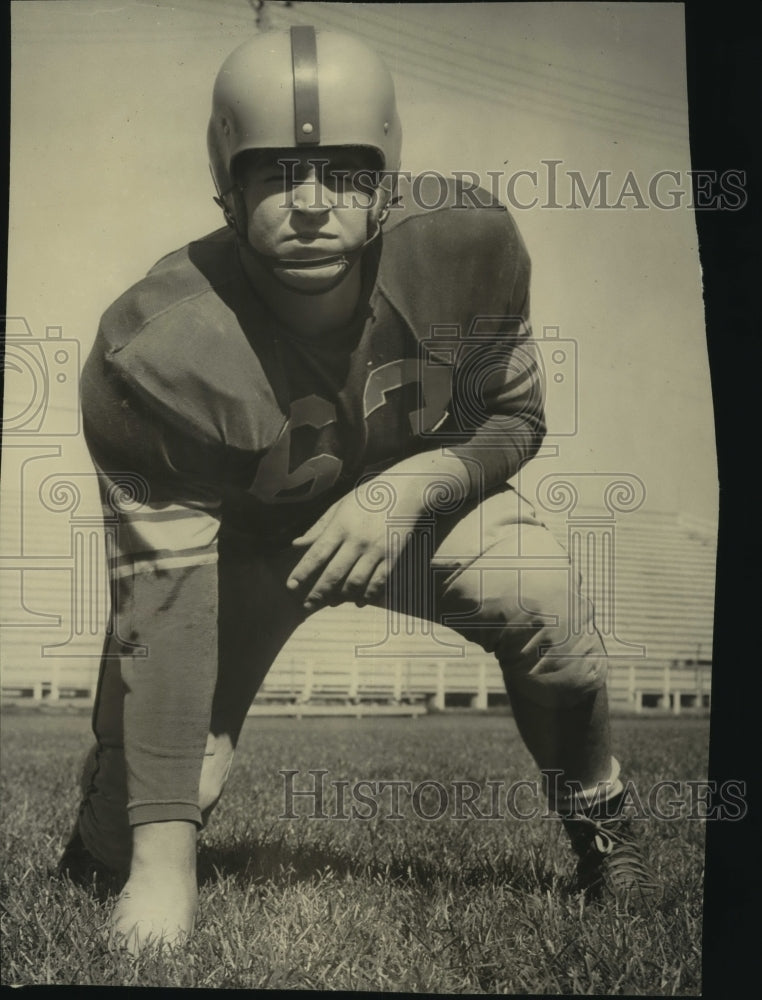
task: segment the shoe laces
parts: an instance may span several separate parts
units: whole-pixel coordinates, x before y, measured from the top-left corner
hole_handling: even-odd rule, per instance
[[[574,850],[579,855],[578,878],[581,888],[594,889],[604,883],[615,893],[633,889],[649,893],[659,886],[644,859],[629,820],[625,818],[594,819],[585,817],[575,817],[567,822]]]

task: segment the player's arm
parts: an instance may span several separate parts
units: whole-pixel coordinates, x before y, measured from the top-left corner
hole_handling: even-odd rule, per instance
[[[139,712],[151,737],[152,753],[172,755],[175,736],[172,720],[182,716],[189,729],[206,732],[209,706],[197,695],[202,688],[213,690],[217,672],[217,546],[219,498],[200,476],[203,459],[194,459],[195,446],[174,429],[160,409],[147,404],[103,363],[96,347],[82,375],[82,406],[86,438],[99,478],[108,543],[107,551],[112,603],[111,627],[105,655],[120,659],[128,671],[156,671],[165,697],[148,699],[143,686],[127,684],[124,713]],[[184,819],[197,803],[177,803]]]
[[[504,317],[494,334],[487,331],[463,346],[460,361],[455,373],[453,395],[453,423],[458,431],[448,451],[464,462],[470,478],[469,491],[472,497],[488,491],[512,478],[537,453],[546,433],[544,406],[544,381],[540,359],[527,319],[528,303],[526,298],[515,318]]]

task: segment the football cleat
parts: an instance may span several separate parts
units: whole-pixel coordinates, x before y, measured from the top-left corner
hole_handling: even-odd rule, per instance
[[[660,899],[663,887],[645,861],[631,820],[620,815],[609,818],[595,818],[579,814],[564,818],[563,822],[578,860],[573,890],[583,893],[589,902],[603,902],[611,898],[619,904],[652,905]]]

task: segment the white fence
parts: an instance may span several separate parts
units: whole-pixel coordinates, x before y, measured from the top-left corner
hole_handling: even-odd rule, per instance
[[[709,670],[696,666],[709,659],[712,642],[715,554],[714,526],[689,522],[676,513],[644,512],[644,486],[634,475],[577,473],[545,476],[536,486],[538,510],[572,557],[572,574],[580,571],[610,658],[610,692],[613,705],[636,711],[658,706],[675,711],[709,704]],[[34,702],[86,701],[93,699],[103,634],[109,621],[105,566],[110,533],[118,529],[118,513],[104,526],[93,470],[85,464],[77,424],[55,425],[66,440],[38,434],[10,438],[5,427],[0,530],[0,636],[3,700]],[[493,659],[447,629],[373,609],[344,605],[319,612],[297,629],[271,669],[252,711],[301,714],[317,711],[422,711],[466,704],[480,710],[505,701],[502,677]],[[60,329],[52,328],[48,336],[61,349]],[[129,476],[125,476],[125,503],[129,502]]]
[[[507,702],[502,676],[496,664],[483,659],[474,663],[418,659],[389,661],[382,669],[352,658],[333,669],[317,668],[310,659],[278,663],[267,676],[249,713],[259,715],[362,714],[420,714],[428,709],[439,710],[457,706],[484,710]],[[666,709],[678,715],[683,709],[707,708],[710,704],[711,680],[709,665],[701,663],[679,665],[648,661],[612,662],[609,677],[609,697],[613,707],[639,713],[649,709]],[[92,669],[54,663],[46,677],[26,678],[18,673],[7,673],[2,684],[2,702],[88,704],[94,699],[95,681]]]

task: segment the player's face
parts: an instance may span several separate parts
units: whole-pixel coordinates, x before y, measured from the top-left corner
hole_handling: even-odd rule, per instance
[[[315,259],[356,249],[364,243],[368,234],[368,216],[374,200],[370,172],[373,166],[372,155],[364,149],[337,147],[302,152],[294,149],[269,151],[243,164],[239,181],[246,205],[248,243],[258,252],[281,259]]]

